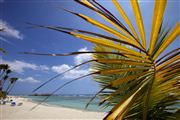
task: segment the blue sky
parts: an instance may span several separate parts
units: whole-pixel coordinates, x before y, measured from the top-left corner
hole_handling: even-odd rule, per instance
[[[95,27],[81,19],[60,9],[61,8],[65,8],[76,12],[85,14],[99,21],[108,25],[101,17],[94,13],[90,10],[82,6],[71,0],[63,0],[55,1],[51,2],[47,0],[41,0],[37,1],[33,0],[31,2],[27,0],[0,0],[0,26],[6,28],[6,33],[0,35],[1,47],[5,49],[8,53],[7,55],[2,55],[1,63],[7,63],[11,66],[14,71],[12,75],[16,76],[20,78],[15,87],[13,93],[18,94],[29,94],[35,88],[43,82],[55,75],[73,66],[86,60],[90,59],[90,55],[82,55],[66,57],[53,57],[41,56],[25,55],[17,53],[27,51],[32,52],[55,53],[67,53],[75,51],[84,51],[91,50],[93,45],[92,44],[65,34],[50,30],[37,28],[33,29],[27,28],[30,26],[24,23],[29,22],[37,24],[48,25],[54,25],[58,26],[76,28],[91,31],[97,32],[103,34],[108,34],[103,31]],[[64,88],[57,93],[68,94],[88,94],[95,93],[99,88],[98,84],[93,81],[91,77],[89,77],[78,81]],[[40,93],[44,93],[52,91],[62,84],[76,77],[83,74],[88,73],[88,66],[84,66],[86,67],[79,68],[63,76],[58,78],[49,84],[38,91]],[[179,19],[180,17],[178,13],[180,10],[180,2],[175,0],[170,2],[169,1],[166,9],[164,23],[172,28]],[[140,1],[140,7],[142,12],[147,40],[149,40],[149,37],[151,29],[151,24],[153,9],[153,1]],[[129,2],[121,1],[120,3],[131,20],[136,29],[137,29],[131,6]],[[122,19],[113,5],[110,0],[106,0],[100,3],[113,13],[122,21]],[[179,40],[174,41],[168,49],[169,50],[175,48],[179,46]]]

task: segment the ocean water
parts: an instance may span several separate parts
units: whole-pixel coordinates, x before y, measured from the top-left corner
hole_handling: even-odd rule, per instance
[[[95,98],[88,107],[89,108],[85,108],[86,105],[91,98],[93,96],[85,95],[62,95],[64,96],[60,95],[54,95],[56,96],[52,96],[49,98],[44,102],[43,103],[45,104],[58,106],[72,108],[77,109],[90,111],[107,112],[112,108],[111,106],[106,108],[107,109],[102,109],[102,107],[100,106],[98,106],[99,100],[99,98]],[[47,97],[45,96],[27,96],[25,97],[33,101],[38,103],[42,101],[42,100]]]

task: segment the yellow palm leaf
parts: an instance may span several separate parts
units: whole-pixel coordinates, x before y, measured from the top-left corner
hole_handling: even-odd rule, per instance
[[[167,1],[165,0],[158,0],[160,1],[155,1],[154,13],[153,16],[152,23],[151,38],[150,43],[149,54],[151,54],[154,48],[158,35],[159,31],[162,21],[162,20],[164,13]]]
[[[179,60],[180,60],[180,56],[177,56],[173,58],[168,61],[167,61],[156,67],[157,71],[158,70],[167,65],[171,63],[176,62]]]
[[[119,21],[113,14],[97,2],[94,0],[75,0],[75,1],[97,13],[101,17],[114,27],[108,26],[94,19],[82,14],[78,14],[70,11],[69,12],[83,19],[88,22],[114,36],[113,38],[109,36],[87,31],[76,29],[60,27],[46,26],[36,25],[39,27],[43,27],[65,33],[96,44],[94,51],[90,51],[89,53],[93,54],[92,60],[88,61],[76,66],[72,69],[68,70],[69,71],[87,63],[93,62],[92,67],[94,72],[77,78],[67,82],[60,87],[61,88],[76,80],[93,74],[95,79],[103,88],[93,98],[100,94],[103,98],[101,104],[106,102],[110,105],[115,105],[111,111],[107,115],[104,119],[110,120],[123,119],[134,119],[138,118],[143,120],[150,119],[158,119],[165,116],[165,118],[174,117],[175,113],[168,113],[166,108],[170,107],[169,102],[174,104],[179,96],[178,90],[179,84],[179,74],[180,70],[179,53],[178,49],[173,50],[157,60],[156,59],[178,36],[180,33],[180,22],[175,26],[171,32],[163,26],[162,21],[167,1],[163,0],[155,1],[154,11],[153,15],[149,50],[146,46],[146,37],[141,12],[137,0],[131,0],[131,4],[136,22],[138,31],[137,33],[125,12],[121,7],[117,0],[112,0],[113,3],[122,17],[125,23],[129,27],[130,31],[123,24],[123,22]],[[85,52],[73,52],[68,54],[59,54],[59,56],[75,55],[80,54],[85,54]],[[176,94],[166,96],[171,93],[175,93]],[[137,38],[139,34],[140,38]]]
[[[180,33],[180,22],[177,23],[177,24],[171,32],[164,41],[162,45],[161,44],[160,48],[155,54],[153,58],[154,59],[156,59],[159,55],[160,54],[167,48],[169,44],[170,44],[177,38]]]
[[[147,57],[146,58],[140,57],[139,57],[132,55],[125,54],[125,56],[132,59],[137,60],[144,62],[152,63],[152,61],[148,59],[146,59]]]
[[[107,47],[110,47],[118,50],[123,51],[134,54],[138,56],[142,56],[146,58],[147,58],[147,56],[141,53],[135,51],[123,46],[115,44],[115,43],[108,41],[104,39],[97,38],[85,35],[79,34],[72,32],[70,33],[78,38],[80,38],[91,42],[96,44],[103,45]]]
[[[114,120],[118,118],[120,120],[124,119],[123,118],[123,116],[125,112],[126,111],[128,106],[130,106],[133,101],[133,99],[136,99],[134,98],[138,96],[138,95],[143,89],[146,85],[147,83],[147,81],[143,83],[138,89],[139,90],[135,90],[137,91],[135,92],[129,97],[125,100],[124,100],[122,104],[121,102],[114,107],[107,117],[106,120]]]
[[[80,1],[85,4],[89,7],[93,8],[94,12],[95,10],[97,14],[107,21],[114,26],[119,30],[125,35],[129,37],[128,38],[132,39],[133,40],[135,39],[125,30],[121,27],[115,23],[110,19],[103,14],[96,10],[87,0],[82,0],[84,1]]]
[[[145,36],[146,38],[145,34],[143,22],[140,10],[137,0],[131,0],[131,6],[132,6],[136,21],[136,25],[137,24],[140,35],[142,42],[143,45],[146,50],[146,40]]]
[[[106,70],[100,71],[100,74],[104,75],[111,74],[115,74],[125,72],[131,71],[132,72],[133,71],[146,70],[150,68],[151,67],[143,67],[141,68],[130,68],[122,69],[118,69]]]
[[[117,9],[121,15],[125,22],[128,26],[132,32],[134,36],[135,36],[138,41],[139,41],[138,36],[133,26],[128,17],[122,8],[121,8],[120,4],[118,4],[117,0],[112,0],[112,1]]]
[[[148,63],[139,62],[135,61],[127,60],[113,59],[97,59],[98,62],[102,63],[115,64],[123,64],[130,65],[143,66],[152,66],[152,64]]]
[[[134,80],[134,79],[139,78],[141,76],[141,77],[144,77],[144,75],[146,75],[147,73],[153,73],[149,71],[146,71],[146,72],[141,72],[142,73],[134,74],[134,75],[130,75],[127,77],[122,78],[112,81],[111,86],[113,86],[113,87],[118,86],[120,84],[124,82],[128,82],[128,81]],[[149,74],[148,74],[149,75]]]
[[[112,34],[118,38],[119,38],[128,42],[130,41],[134,44],[138,46],[140,45],[138,44],[136,44],[138,43],[134,41],[126,36],[115,30],[111,28],[110,27],[103,24],[95,20],[93,20],[93,19],[82,14],[76,14],[87,21],[92,24],[96,26],[109,33]]]

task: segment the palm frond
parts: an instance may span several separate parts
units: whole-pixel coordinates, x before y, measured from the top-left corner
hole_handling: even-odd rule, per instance
[[[78,29],[55,26],[50,26],[30,24],[35,27],[45,28],[68,34],[95,44],[93,51],[85,52],[74,52],[67,54],[51,54],[33,53],[25,52],[28,54],[54,56],[63,56],[92,53],[91,67],[93,72],[90,74],[80,77],[81,78],[92,75],[94,80],[103,88],[89,101],[88,105],[96,96],[100,96],[101,100],[99,104],[105,108],[109,106],[113,106],[112,110],[107,115],[104,119],[109,120],[135,119],[139,120],[154,119],[160,120],[171,119],[178,119],[179,108],[175,106],[179,105],[180,90],[179,75],[180,73],[179,48],[173,50],[159,58],[159,55],[180,35],[180,23],[179,21],[171,31],[168,26],[164,26],[163,22],[163,18],[165,11],[167,1],[155,1],[150,38],[150,46],[147,45],[146,37],[144,27],[143,20],[138,2],[137,0],[131,0],[131,4],[138,30],[138,34],[135,30],[133,25],[117,0],[112,0],[112,2],[119,12],[128,28],[125,27],[122,22],[118,20],[118,18],[100,4],[94,0],[75,0],[75,1],[96,13],[106,21],[116,28],[111,27],[85,15],[67,10],[66,11],[83,19],[87,22],[104,31],[114,36],[110,38],[110,36]],[[70,81],[61,86],[60,89],[70,83],[80,79],[78,78]]]

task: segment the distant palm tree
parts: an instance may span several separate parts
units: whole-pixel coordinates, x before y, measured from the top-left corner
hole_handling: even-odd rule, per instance
[[[0,91],[1,89],[2,91],[4,84],[8,78],[8,74],[12,71],[9,70],[9,66],[6,64],[0,64]]]
[[[91,61],[95,62],[92,67],[94,70],[94,79],[101,84],[102,90],[97,93],[102,99],[101,104],[114,106],[104,119],[109,120],[119,120],[123,119],[142,120],[159,120],[176,119],[180,118],[179,110],[178,106],[180,94],[180,84],[179,80],[180,66],[179,57],[180,49],[178,48],[173,50],[166,54],[162,54],[166,49],[180,34],[180,22],[178,22],[172,30],[168,29],[163,24],[163,16],[165,11],[167,0],[159,0],[155,1],[152,22],[149,47],[147,46],[146,35],[140,9],[137,0],[131,0],[131,4],[134,15],[139,33],[137,33],[128,17],[117,0],[112,0],[113,4],[117,8],[127,27],[105,8],[94,0],[75,0],[76,2],[96,12],[99,16],[103,18],[113,26],[117,28],[115,29],[97,21],[85,15],[65,10],[79,17],[112,35],[113,37],[92,32],[76,29],[52,26],[48,26],[34,25],[37,27],[41,27],[59,31],[96,44],[94,51],[86,52],[76,52],[63,55],[70,55],[92,53],[94,58]],[[62,54],[54,54],[51,56],[62,56]],[[37,54],[41,56],[46,54]],[[66,84],[60,87],[63,88]]]
[[[13,77],[9,78],[10,75],[9,75],[12,71],[11,72],[10,68],[8,64],[0,64],[0,98],[5,98],[12,89],[13,88],[15,83],[18,79],[18,78]],[[7,83],[7,88],[5,85],[5,83]],[[6,87],[6,89],[4,88]]]
[[[11,78],[10,81],[9,87],[8,85],[6,92],[7,90],[7,94],[9,94],[13,88],[15,84],[18,79],[19,78]]]

